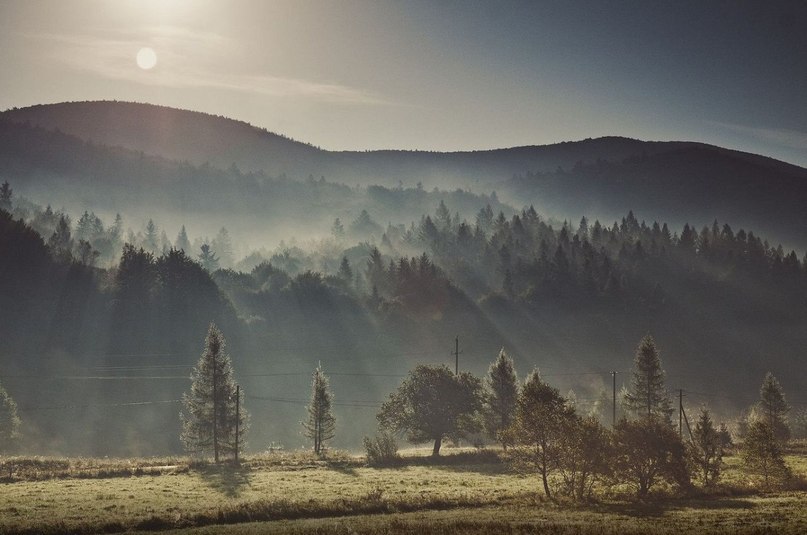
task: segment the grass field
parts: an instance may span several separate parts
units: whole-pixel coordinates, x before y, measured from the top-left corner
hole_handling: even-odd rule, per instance
[[[684,532],[755,533],[807,533],[807,492],[794,490],[763,494],[754,491],[735,458],[728,457],[724,483],[717,496],[658,500],[638,505],[618,493],[606,495],[596,504],[551,503],[543,500],[537,478],[511,474],[493,451],[449,453],[438,465],[415,452],[398,468],[369,468],[358,458],[339,454],[323,462],[305,454],[274,454],[248,458],[240,467],[193,464],[182,458],[139,460],[50,459],[5,459],[0,467],[6,473],[0,484],[0,533],[82,533],[168,530],[172,533],[355,533],[531,533],[540,528],[542,533],[672,533]],[[807,474],[807,457],[800,453],[788,456],[788,462],[797,473]],[[8,461],[14,462],[8,478]]]

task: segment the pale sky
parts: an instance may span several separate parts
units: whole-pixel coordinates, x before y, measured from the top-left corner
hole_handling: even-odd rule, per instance
[[[677,1],[570,2],[288,1],[132,0],[60,1],[4,0],[0,5],[0,109],[75,100],[120,100],[148,102],[229,116],[332,150],[393,148],[439,150],[464,150],[550,143],[612,134],[650,140],[693,140],[764,154],[807,167],[807,2]],[[148,71],[138,67],[135,56],[142,47],[154,49],[158,64]]]

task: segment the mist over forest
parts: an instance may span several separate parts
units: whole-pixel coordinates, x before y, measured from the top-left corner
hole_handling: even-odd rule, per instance
[[[0,251],[0,286],[0,381],[19,405],[24,449],[37,454],[146,455],[181,453],[179,406],[212,321],[223,333],[251,420],[248,449],[258,452],[276,443],[293,450],[306,442],[301,432],[312,372],[319,364],[331,378],[337,427],[334,448],[357,449],[364,435],[374,434],[379,405],[417,363],[454,365],[455,338],[459,337],[459,368],[481,377],[502,347],[513,356],[520,378],[536,367],[564,392],[573,391],[579,410],[609,422],[610,371],[624,384],[637,341],[651,332],[662,352],[669,387],[704,393],[686,401],[694,409],[707,402],[717,420],[732,425],[754,400],[761,379],[769,369],[779,376],[785,391],[803,392],[802,356],[807,340],[807,260],[804,234],[807,170],[761,157],[693,143],[652,143],[616,138],[474,153],[331,153],[226,119],[147,105],[105,102],[43,106],[0,113],[0,183],[7,182],[0,213]]]

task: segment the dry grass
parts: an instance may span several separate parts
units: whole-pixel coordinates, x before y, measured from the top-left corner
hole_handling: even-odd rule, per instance
[[[760,495],[744,474],[736,457],[727,457],[723,483],[711,496],[637,505],[611,497],[596,505],[551,504],[541,500],[538,479],[511,474],[495,451],[454,450],[438,462],[416,452],[404,452],[401,466],[377,469],[365,467],[363,459],[336,451],[323,460],[306,453],[270,453],[247,458],[240,466],[194,463],[182,458],[128,460],[90,459],[14,459],[20,473],[0,486],[0,533],[83,533],[185,529],[182,533],[352,533],[477,533],[526,533],[538,530],[549,533],[670,533],[675,532],[760,533],[764,532],[807,533],[807,491],[789,491]],[[807,456],[790,455],[787,460],[796,473],[807,474]]]

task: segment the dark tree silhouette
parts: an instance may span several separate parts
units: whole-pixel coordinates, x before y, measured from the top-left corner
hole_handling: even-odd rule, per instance
[[[490,365],[486,380],[487,394],[485,406],[485,428],[490,438],[501,442],[505,450],[507,445],[506,436],[502,434],[513,422],[518,394],[518,382],[512,358],[508,356],[502,347],[496,360]]]
[[[652,336],[646,335],[641,341],[636,350],[631,385],[625,396],[625,403],[628,409],[632,411],[639,417],[659,416],[669,420],[673,411],[668,394],[664,386],[664,372],[662,368],[658,349]]]
[[[614,430],[614,468],[617,479],[635,487],[637,498],[645,498],[653,487],[660,481],[665,481],[685,487],[689,484],[689,476],[686,464],[684,444],[663,416],[652,415],[638,420],[620,420]]]
[[[693,472],[698,476],[704,486],[711,486],[718,480],[722,467],[724,440],[719,431],[714,425],[708,410],[703,408],[693,431],[692,442],[688,445],[689,458],[693,468]]]
[[[2,185],[0,185],[0,209],[5,210],[10,212],[12,209],[12,203],[13,191],[8,182],[9,181],[4,181]]]
[[[206,270],[211,273],[219,268],[219,260],[215,252],[211,248],[209,244],[205,243],[201,245],[199,257],[202,267]]]

